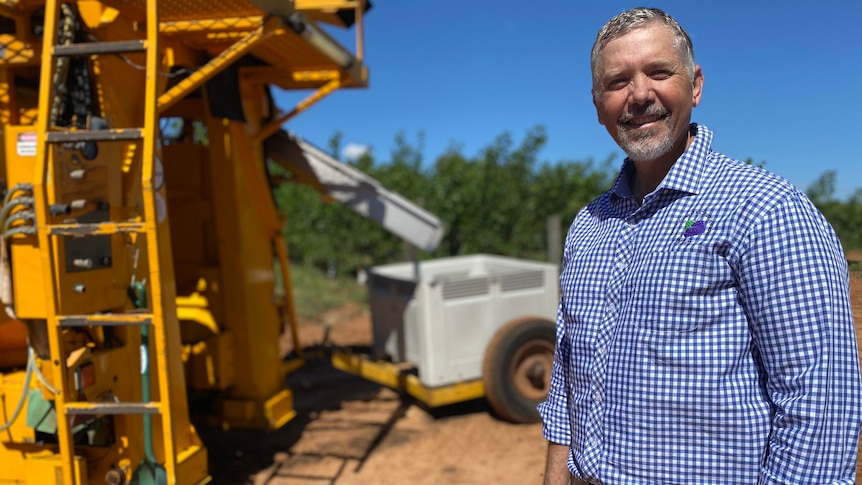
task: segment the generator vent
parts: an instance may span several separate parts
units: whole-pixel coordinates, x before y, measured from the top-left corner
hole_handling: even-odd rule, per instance
[[[444,281],[442,291],[443,299],[446,300],[476,296],[486,295],[489,291],[489,278],[473,278],[469,279],[456,281]]]
[[[535,288],[540,288],[544,286],[544,275],[542,271],[528,271],[530,272],[511,273],[503,275],[501,285],[503,291],[512,291]]]

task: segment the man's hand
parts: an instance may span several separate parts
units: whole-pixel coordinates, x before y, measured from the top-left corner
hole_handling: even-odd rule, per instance
[[[567,463],[569,451],[569,446],[549,442],[547,453],[546,467],[543,485],[569,485],[572,476],[567,467]]]

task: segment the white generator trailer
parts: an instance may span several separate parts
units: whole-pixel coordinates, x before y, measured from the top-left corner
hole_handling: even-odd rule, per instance
[[[337,367],[393,388],[402,389],[430,407],[435,407],[485,397],[493,409],[501,418],[515,422],[534,422],[538,420],[536,406],[548,393],[555,341],[555,322],[558,303],[558,267],[553,264],[485,254],[476,254],[409,263],[392,264],[373,267],[368,274],[369,301],[373,331],[373,344],[371,357],[338,352],[334,354],[333,361]]]

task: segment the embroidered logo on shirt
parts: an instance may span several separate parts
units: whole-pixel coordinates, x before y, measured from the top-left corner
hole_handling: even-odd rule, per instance
[[[690,242],[703,236],[709,233],[712,225],[712,221],[709,215],[703,212],[698,212],[684,219],[681,223],[681,234],[677,237],[676,241],[680,243]]]
[[[701,219],[698,220],[690,219],[685,222],[684,228],[684,237],[689,238],[687,237],[697,236],[703,234],[706,230],[706,222]]]

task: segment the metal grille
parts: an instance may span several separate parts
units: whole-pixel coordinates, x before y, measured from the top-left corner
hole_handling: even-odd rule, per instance
[[[513,291],[534,288],[540,288],[544,286],[543,276],[543,272],[539,271],[531,271],[529,272],[515,273],[503,275],[501,285],[503,291]]]
[[[238,17],[259,16],[264,13],[248,0],[173,0],[159,2],[159,18],[161,22],[168,21],[193,20],[207,18],[225,18]],[[102,2],[122,10],[127,6],[139,11],[143,16],[146,11],[146,0],[108,0]]]
[[[443,288],[442,292],[444,300],[448,300],[488,294],[489,290],[489,282],[488,278],[475,278],[458,281],[447,281],[443,283]]]

